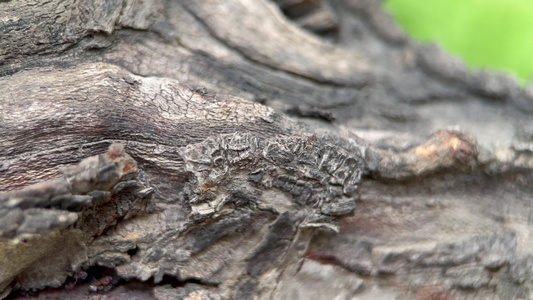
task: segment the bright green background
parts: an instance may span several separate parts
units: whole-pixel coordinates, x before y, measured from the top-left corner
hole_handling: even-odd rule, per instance
[[[533,0],[386,0],[384,3],[391,13],[406,31],[419,40],[426,41],[436,41],[445,49],[463,58],[469,66],[477,68],[484,67],[495,69],[511,71],[524,81],[531,81],[533,77]]]

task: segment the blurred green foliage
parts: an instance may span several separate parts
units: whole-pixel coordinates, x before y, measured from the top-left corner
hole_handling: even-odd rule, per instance
[[[482,68],[490,68],[512,72],[523,81],[531,81],[533,77],[533,0],[387,0],[383,3],[402,27],[412,36],[421,41],[435,41],[450,52],[462,57],[469,67]]]

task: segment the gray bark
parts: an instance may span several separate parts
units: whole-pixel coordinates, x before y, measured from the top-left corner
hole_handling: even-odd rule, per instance
[[[45,2],[0,1],[0,296],[86,298],[97,292],[101,297],[173,299],[485,299],[533,298],[533,269],[531,203],[533,176],[533,92],[520,87],[512,77],[490,71],[472,71],[434,45],[419,45],[406,36],[382,10],[379,1],[246,1],[51,1]]]

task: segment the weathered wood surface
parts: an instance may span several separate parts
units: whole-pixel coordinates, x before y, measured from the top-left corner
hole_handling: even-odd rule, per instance
[[[417,45],[402,33],[374,1],[152,1],[96,1],[0,2],[0,250],[0,296],[78,298],[100,293],[100,297],[182,298],[367,299],[509,299],[533,297],[532,217],[533,109],[532,91],[522,88],[511,78],[494,72],[468,72],[462,63],[433,46]]]

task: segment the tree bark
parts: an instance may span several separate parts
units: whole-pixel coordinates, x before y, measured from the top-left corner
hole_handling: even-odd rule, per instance
[[[404,34],[381,8],[379,1],[352,0],[292,1],[207,0],[203,1],[0,1],[0,297],[90,298],[95,293],[103,298],[206,299],[452,299],[512,299],[533,297],[533,272],[531,204],[533,177],[533,91],[521,87],[512,77],[489,71],[470,71],[459,61],[433,45],[419,45]]]

